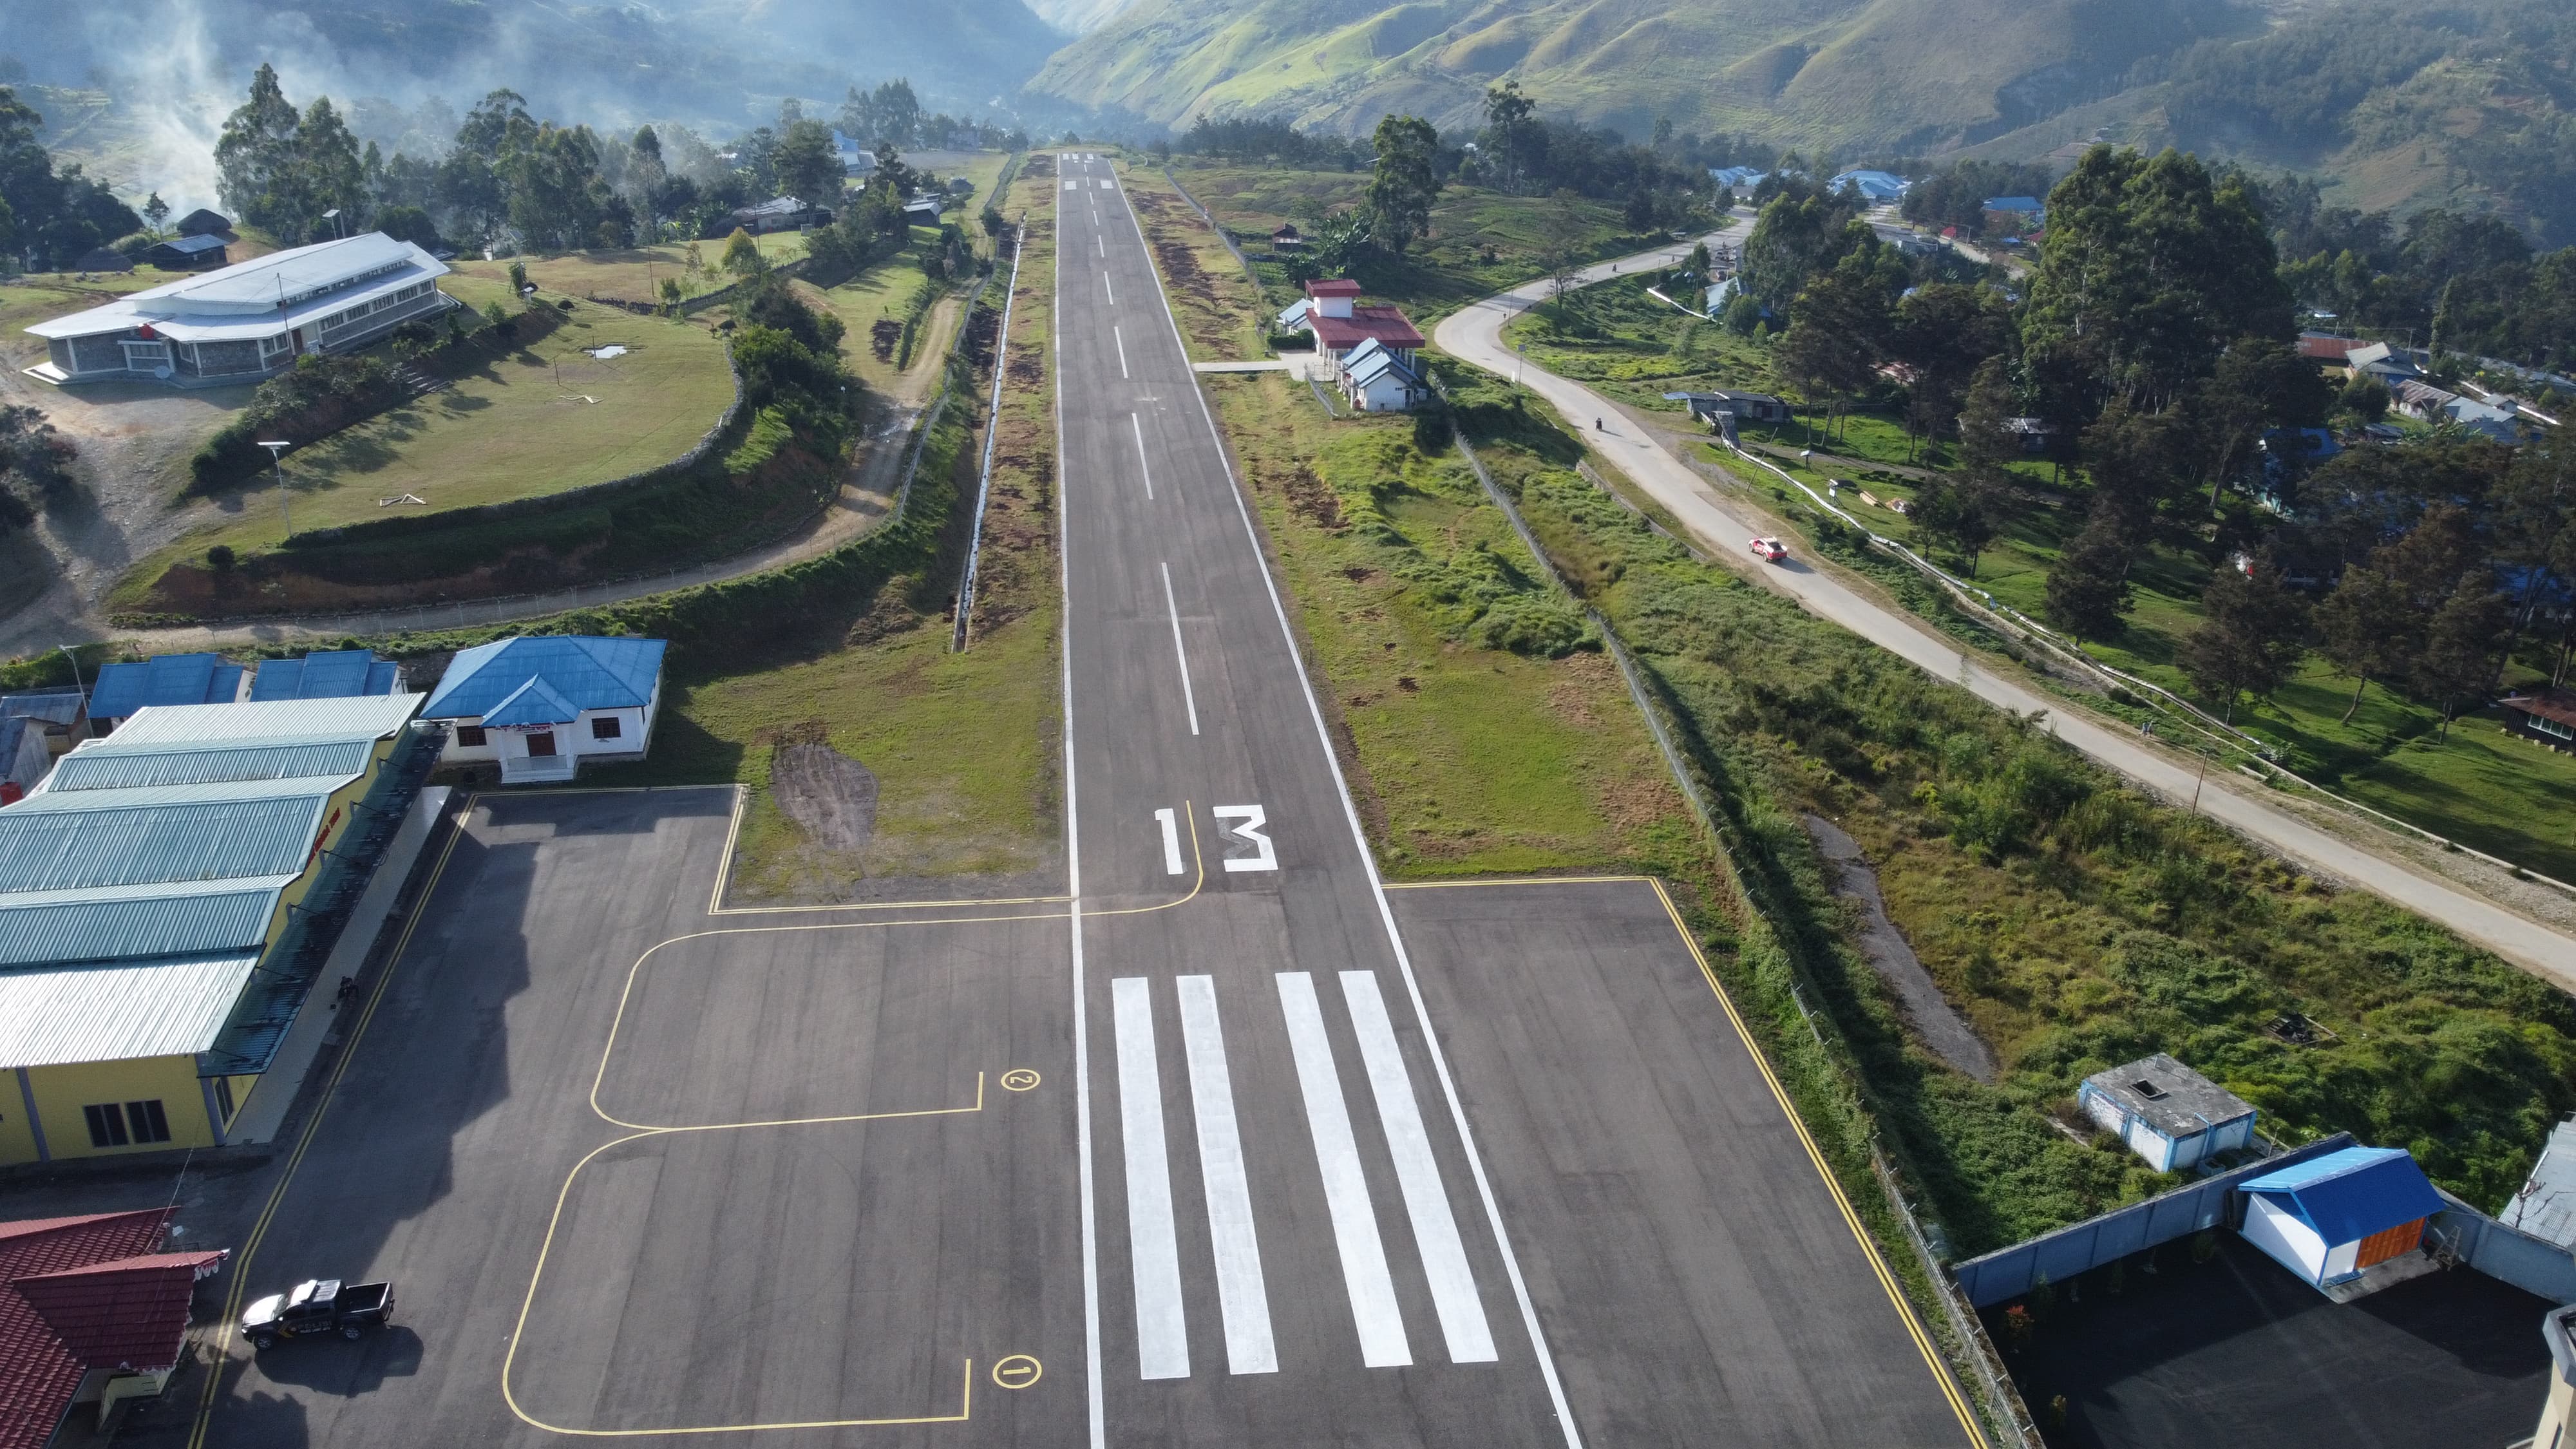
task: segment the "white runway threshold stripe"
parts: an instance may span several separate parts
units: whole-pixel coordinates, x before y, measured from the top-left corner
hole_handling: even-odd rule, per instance
[[[1452,1363],[1495,1362],[1498,1355],[1394,1030],[1374,971],[1344,971],[1339,977]]]
[[[1208,975],[1183,975],[1176,980],[1220,1305],[1231,1374],[1275,1373],[1278,1367],[1245,1163],[1234,1106],[1213,981]]]
[[[1144,1380],[1187,1378],[1190,1369],[1149,983],[1144,977],[1113,978],[1112,991],[1140,1376]]]
[[[1317,995],[1308,972],[1287,972],[1275,977],[1362,1353],[1364,1366],[1403,1367],[1413,1362]]]

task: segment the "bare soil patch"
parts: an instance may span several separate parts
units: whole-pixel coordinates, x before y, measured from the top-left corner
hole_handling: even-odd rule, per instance
[[[803,829],[817,847],[827,851],[855,854],[864,851],[874,834],[879,788],[877,778],[863,764],[836,751],[821,735],[821,721],[815,721],[814,739],[778,745],[771,762],[771,792],[781,812]]]

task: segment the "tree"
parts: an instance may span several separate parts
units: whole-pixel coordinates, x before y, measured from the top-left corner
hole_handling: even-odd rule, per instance
[[[140,229],[140,219],[99,184],[88,179],[77,164],[57,165],[36,139],[45,118],[21,102],[7,86],[0,86],[0,244],[22,249],[37,268],[61,267],[88,250]]]
[[[2382,421],[2393,404],[2393,397],[2385,382],[2373,376],[2356,372],[2339,392],[2336,405],[2365,425]]]
[[[2123,400],[2115,400],[2082,436],[2082,455],[2094,486],[2090,519],[2115,528],[2132,552],[2148,543],[2157,508],[2173,493],[2176,482],[2175,467],[2183,440],[2180,419],[2135,411]]]
[[[2404,672],[2413,656],[2423,622],[2400,586],[2384,573],[2363,565],[2348,569],[2336,587],[2318,606],[2313,616],[2322,652],[2340,671],[2355,678],[2357,685],[2340,723],[2349,724],[2370,682]]]
[[[2097,515],[2060,554],[2047,573],[2044,608],[2052,621],[2078,639],[2100,638],[2117,629],[2132,605],[2131,590],[2127,577],[2131,562],[2131,547],[2117,525]]]
[[[1961,422],[1961,411],[1973,385],[1982,385],[1986,375],[1981,369],[1991,363],[1996,381],[1984,403],[2000,395],[2002,410],[1988,448],[1978,454],[1981,459],[2015,441],[2001,432],[2001,417],[2010,417],[2010,390],[2000,354],[2009,341],[2010,317],[2002,298],[1990,288],[1933,283],[1914,288],[1895,302],[1885,349],[1913,371],[1907,398],[1908,433],[1933,436]]]
[[[344,230],[355,231],[366,206],[368,188],[359,146],[327,97],[316,97],[297,127],[294,162],[296,176],[291,194],[302,209],[299,214],[283,219],[293,234],[313,239],[329,234],[321,213],[337,208],[343,213]]]
[[[1543,168],[1548,140],[1547,128],[1535,119],[1536,103],[1522,93],[1515,80],[1488,88],[1485,99],[1486,126],[1480,138],[1481,150],[1499,170],[1497,189],[1514,194]]]
[[[2506,622],[2506,601],[2482,578],[2464,578],[2426,623],[2423,647],[2412,664],[2416,686],[2438,702],[2443,718],[2442,739],[2463,705],[2480,703],[2492,680],[2494,651]]]
[[[844,169],[832,141],[830,128],[811,120],[799,120],[784,128],[770,159],[781,194],[796,196],[810,205],[836,205],[843,187]]]
[[[2201,429],[2211,446],[2210,511],[2219,511],[2221,491],[2241,462],[2253,459],[2264,436],[2273,429],[2292,430],[2323,425],[2334,394],[2315,364],[2282,341],[2246,335],[2237,339],[2217,361],[2212,377],[2199,390]],[[2294,450],[2285,468],[2304,462],[2304,449]]]
[[[391,206],[378,211],[374,220],[374,229],[394,239],[409,242],[427,249],[437,248],[439,240],[433,221],[424,209],[413,206]]]
[[[2203,618],[2177,649],[2177,662],[2193,685],[2208,697],[2222,702],[2225,717],[2232,722],[2232,711],[2242,694],[2268,696],[2290,677],[2304,651],[2305,605],[2282,584],[2279,570],[2268,560],[2256,559],[2245,568],[2225,567],[2214,573],[2202,596]]]
[[[295,191],[297,184],[296,146],[301,117],[285,96],[273,66],[263,63],[255,73],[246,101],[225,119],[215,149],[219,196],[244,222],[270,228],[304,214],[305,209]]]
[[[1442,186],[1436,171],[1439,142],[1437,132],[1428,122],[1415,117],[1384,116],[1371,139],[1376,155],[1375,173],[1367,195],[1376,240],[1400,258],[1413,239],[1428,233],[1431,208]]]
[[[1965,561],[1970,578],[1975,578],[1982,551],[2000,531],[2002,507],[1998,489],[1973,476],[1935,474],[1917,493],[1910,517],[1918,533],[1928,541],[1946,544]]]
[[[723,269],[736,275],[747,277],[766,270],[766,263],[755,241],[746,230],[738,227],[729,236],[719,263]]]
[[[162,230],[172,208],[155,190],[149,194],[146,202],[140,210],[140,214],[151,230],[157,233]]]
[[[2033,354],[2061,361],[2084,378],[2094,407],[2115,397],[2152,413],[2174,405],[2195,382],[2210,375],[2229,343],[2245,335],[2287,343],[2294,338],[2293,308],[2267,229],[2244,177],[2214,179],[2199,159],[2170,150],[2152,158],[2105,144],[2092,147],[2048,196],[2047,234],[2023,319],[2023,345]]]
[[[1966,471],[2001,474],[2022,452],[2019,438],[2009,431],[2010,420],[2019,415],[2006,360],[1999,355],[1984,358],[1977,366],[1957,417],[1960,461]]]
[[[1862,239],[1872,235],[1864,224],[1854,231],[1849,210],[1837,201],[1817,195],[1798,197],[1781,195],[1764,206],[1743,248],[1742,276],[1745,289],[1778,315],[1788,313],[1792,300],[1814,274],[1831,266]]]

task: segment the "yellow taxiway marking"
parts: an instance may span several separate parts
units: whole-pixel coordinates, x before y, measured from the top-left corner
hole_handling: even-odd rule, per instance
[[[1013,1354],[996,1362],[991,1371],[992,1380],[999,1387],[1011,1390],[1025,1389],[1034,1385],[1042,1378],[1043,1368],[1038,1360],[1026,1354]]]
[[[1000,1085],[1009,1091],[1023,1092],[1033,1089],[1041,1083],[1041,1075],[1034,1070],[1022,1068],[1005,1071],[999,1078]]]

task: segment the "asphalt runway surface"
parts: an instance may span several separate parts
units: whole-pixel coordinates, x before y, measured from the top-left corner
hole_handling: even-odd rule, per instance
[[[1063,535],[1069,901],[710,915],[734,797],[727,789],[484,797],[468,820],[242,1280],[255,1293],[315,1275],[395,1279],[398,1327],[383,1336],[235,1352],[202,1441],[226,1446],[527,1444],[586,1433],[712,1444],[1952,1445],[1974,1441],[1941,1374],[1651,882],[1381,889],[1253,530],[1112,168],[1061,163],[1057,327]]]

